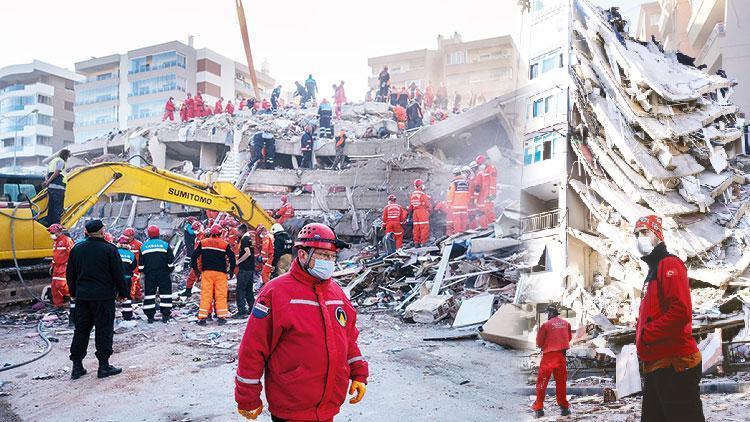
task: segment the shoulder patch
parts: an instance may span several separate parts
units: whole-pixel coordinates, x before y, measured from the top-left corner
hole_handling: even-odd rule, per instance
[[[347,317],[346,313],[343,308],[339,306],[339,307],[336,308],[335,313],[336,319],[338,322],[342,327],[346,327],[347,323]]]
[[[260,319],[265,318],[270,312],[270,301],[265,297],[261,297],[256,300],[251,313],[253,317]]]

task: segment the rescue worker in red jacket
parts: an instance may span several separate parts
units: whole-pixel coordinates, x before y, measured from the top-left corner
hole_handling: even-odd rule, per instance
[[[60,308],[64,307],[65,297],[70,297],[70,295],[66,279],[66,272],[68,260],[70,252],[74,245],[74,241],[63,232],[63,227],[59,224],[53,224],[49,226],[48,231],[53,241],[53,254],[50,266],[52,301],[54,307]],[[72,313],[75,308],[75,303],[71,300],[70,308]]]
[[[184,102],[180,105],[179,112],[180,118],[183,123],[188,121],[188,116],[189,112],[187,104]]]
[[[384,208],[382,214],[382,219],[385,230],[385,234],[393,233],[396,249],[402,248],[403,240],[403,228],[402,226],[408,216],[407,212],[403,207],[396,203],[396,196],[392,194],[388,196],[389,203]]]
[[[235,109],[233,104],[231,100],[229,100],[226,105],[225,110],[228,115],[233,116]]]
[[[479,178],[477,174],[473,172],[470,166],[462,166],[462,173],[468,182],[469,188],[469,201],[467,219],[467,228],[473,229],[478,227],[479,219],[479,212],[477,203],[478,195],[477,189],[479,181]]]
[[[196,113],[196,117],[203,115],[203,110],[208,107],[205,107],[205,103],[202,97],[202,93],[199,91],[197,91],[195,96],[194,97],[194,101]]]
[[[213,114],[221,114],[223,111],[223,97],[220,97],[216,102],[214,107]]]
[[[475,160],[480,167],[480,178],[481,182],[479,194],[477,201],[480,213],[480,223],[481,227],[487,227],[496,220],[496,216],[494,209],[494,201],[496,196],[497,180],[497,171],[494,165],[490,163],[489,159],[482,155],[478,155]]]
[[[273,217],[275,218],[277,223],[282,224],[288,220],[294,217],[294,209],[288,201],[287,195],[282,195],[280,199],[281,201],[281,207],[277,211],[273,213]]]
[[[289,272],[276,278],[262,288],[252,310],[238,353],[238,367],[235,379],[235,399],[238,405],[238,412],[247,419],[256,419],[263,409],[261,398],[263,376],[269,410],[274,420],[307,421],[332,421],[346,398],[347,391],[354,396],[349,402],[355,405],[364,397],[369,374],[368,367],[357,344],[359,332],[356,326],[356,311],[339,285],[331,280],[338,250],[345,245],[337,239],[334,231],[324,224],[312,223],[302,228],[295,243],[296,256]]]
[[[260,266],[261,279],[263,284],[270,282],[270,276],[273,270],[272,262],[274,254],[274,236],[266,229],[264,225],[260,224],[256,228],[256,233],[258,234],[260,241],[260,252],[258,258],[258,263]]]
[[[174,121],[174,112],[176,109],[176,107],[174,103],[174,98],[170,96],[165,105],[165,110],[162,119],[162,121],[164,121],[168,118],[170,121]]]
[[[567,373],[565,352],[571,347],[569,343],[572,338],[571,324],[559,317],[559,310],[553,304],[547,307],[548,320],[541,326],[537,334],[536,343],[543,353],[538,374],[536,386],[536,400],[532,407],[537,418],[544,416],[543,406],[547,387],[550,377],[554,375],[556,390],[556,400],[561,409],[561,416],[570,415],[570,405],[566,397],[566,387]]]
[[[430,211],[432,207],[431,202],[431,197],[423,191],[424,183],[421,179],[416,179],[414,182],[415,191],[410,194],[409,201],[409,211],[412,215],[413,229],[412,235],[414,246],[417,247],[425,246],[430,236]]]
[[[220,225],[214,224],[209,231],[210,237],[200,241],[194,251],[192,258],[192,268],[201,275],[201,297],[198,315],[198,325],[206,325],[206,319],[209,315],[213,305],[218,318],[218,325],[224,325],[229,316],[229,312],[227,300],[228,296],[228,279],[234,277],[235,255],[227,242],[221,238],[222,230]]]
[[[143,243],[135,238],[136,232],[134,228],[128,227],[123,231],[122,236],[126,236],[128,239],[128,246],[135,256],[137,264],[135,269],[133,272],[131,287],[131,298],[134,302],[143,298],[142,287],[140,280],[140,268],[141,248]]]
[[[702,356],[692,335],[692,303],[686,266],[679,258],[669,253],[664,242],[662,220],[654,214],[640,218],[635,224],[636,246],[648,266],[648,273],[645,279],[636,327],[636,346],[643,376],[642,421],[685,421],[689,422],[704,421],[699,384],[702,373]]]
[[[468,218],[468,210],[470,197],[469,186],[468,182],[461,172],[461,168],[455,168],[453,171],[454,178],[451,182],[447,194],[447,201],[450,206],[451,218],[453,225],[453,229],[454,233],[459,233],[467,230]]]
[[[186,114],[188,119],[191,119],[197,116],[197,112],[196,114],[197,109],[196,107],[195,100],[190,93],[187,93],[187,97],[184,101],[185,106],[186,104],[187,110],[187,114]]]

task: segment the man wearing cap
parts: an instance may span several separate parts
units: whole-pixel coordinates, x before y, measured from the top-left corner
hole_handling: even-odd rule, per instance
[[[75,328],[70,350],[70,358],[73,362],[71,379],[77,379],[87,373],[82,364],[85,357],[92,328],[96,328],[95,344],[96,348],[96,356],[99,362],[98,378],[119,374],[122,370],[109,364],[109,358],[113,352],[112,348],[116,298],[128,299],[129,292],[124,280],[121,260],[116,247],[104,239],[104,226],[100,220],[91,220],[84,225],[88,241],[76,243],[70,253],[66,270],[66,278],[71,297],[76,298]]]
[[[555,382],[557,403],[560,407],[562,417],[572,414],[569,409],[570,405],[566,397],[566,385],[567,373],[565,352],[571,347],[569,343],[572,338],[571,324],[559,317],[559,309],[551,304],[547,309],[548,320],[542,325],[537,333],[536,342],[543,354],[540,364],[536,386],[536,399],[532,407],[537,418],[544,416],[543,409],[547,386],[550,379],[554,375]]]
[[[312,223],[302,228],[295,243],[296,255],[289,272],[276,278],[262,288],[253,308],[238,353],[238,365],[235,381],[235,397],[239,413],[247,419],[256,419],[263,410],[261,377],[264,377],[265,393],[273,420],[316,421],[332,421],[346,398],[347,391],[354,396],[349,402],[355,404],[363,398],[369,373],[367,363],[361,353],[357,343],[356,311],[339,285],[331,280],[338,250],[346,245],[338,240],[333,230],[324,224]]]
[[[170,275],[174,268],[174,254],[170,245],[159,238],[160,234],[159,227],[150,224],[147,228],[148,240],[141,246],[139,268],[144,279],[144,286],[145,292],[143,304],[143,312],[147,316],[149,325],[155,321],[156,303],[157,295],[161,301],[159,305],[163,323],[167,323],[171,319],[172,301],[172,284]]]
[[[647,421],[673,420],[678,421],[704,421],[699,385],[702,372],[702,358],[692,334],[692,304],[686,267],[679,258],[669,253],[664,242],[662,222],[658,216],[650,215],[639,219],[635,225],[636,248],[648,266],[648,273],[644,282],[636,329],[636,349],[641,362],[644,379],[642,405],[642,420]]]

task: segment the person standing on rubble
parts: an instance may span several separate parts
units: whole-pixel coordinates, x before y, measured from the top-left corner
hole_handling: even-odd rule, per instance
[[[206,325],[206,319],[210,314],[212,307],[216,310],[219,325],[224,325],[229,314],[227,299],[228,295],[228,279],[234,277],[234,269],[236,264],[235,255],[226,241],[221,238],[223,228],[218,224],[213,224],[209,232],[210,236],[199,242],[193,254],[192,267],[201,276],[201,295],[198,316],[198,325]]]
[[[66,297],[71,297],[66,280],[66,271],[69,259],[70,252],[75,244],[72,239],[65,234],[63,227],[59,224],[54,224],[48,227],[48,231],[53,242],[53,253],[49,271],[51,278],[51,284],[52,304],[57,310],[62,310]],[[69,320],[72,324],[74,320],[75,302],[71,299]]]
[[[333,138],[333,132],[332,115],[333,113],[332,108],[328,100],[325,97],[321,102],[318,109],[319,127],[319,134],[321,138]]]
[[[176,107],[174,103],[174,97],[169,97],[165,105],[165,110],[162,119],[162,121],[164,121],[168,118],[170,121],[174,121],[174,113],[176,109]]]
[[[466,179],[469,185],[469,200],[467,226],[469,228],[477,228],[479,220],[478,199],[478,189],[480,181],[478,175],[473,172],[471,166],[462,166],[462,173]]]
[[[64,210],[64,204],[67,180],[66,163],[71,154],[68,149],[61,149],[56,157],[49,160],[46,179],[43,181],[43,185],[47,187],[48,207],[46,221],[48,226],[59,223]]]
[[[387,66],[384,66],[378,76],[379,88],[377,96],[376,101],[381,102],[386,102],[388,98],[388,94],[390,82],[390,75]]]
[[[271,109],[274,111],[278,109],[279,107],[279,100],[281,93],[282,86],[278,85],[272,92],[270,100],[271,102]]]
[[[488,158],[483,155],[476,156],[475,162],[479,165],[480,172],[478,176],[478,181],[479,193],[477,198],[477,202],[480,213],[480,226],[486,228],[496,220],[495,207],[495,202],[497,186],[497,171],[494,165],[490,162]]]
[[[118,253],[122,264],[124,282],[126,286],[126,290],[130,293],[133,274],[137,266],[137,261],[134,253],[130,249],[129,244],[129,240],[127,236],[121,235],[116,244]],[[122,315],[123,319],[128,321],[132,319],[133,312],[131,295],[129,295],[122,303]]]
[[[234,114],[235,109],[233,104],[231,100],[229,100],[226,105],[225,109],[226,113],[230,115],[231,116],[235,115]]]
[[[332,169],[336,170],[336,169],[340,170],[344,168],[346,160],[346,155],[345,157],[344,150],[346,145],[347,137],[346,131],[342,129],[339,133],[335,138],[335,158],[331,168]]]
[[[456,167],[453,171],[454,178],[449,185],[447,196],[447,201],[450,207],[451,220],[453,224],[453,229],[454,233],[459,233],[467,230],[468,218],[468,209],[470,197],[469,187],[469,183],[463,175],[460,168]]]
[[[641,421],[665,421],[704,422],[704,418],[699,385],[702,373],[702,356],[692,335],[692,306],[689,282],[686,266],[680,258],[669,253],[664,242],[662,219],[654,214],[639,218],[634,227],[637,249],[648,266],[648,273],[644,282],[636,328],[636,348],[641,364],[641,371],[644,377]]]
[[[282,225],[278,223],[272,225],[271,230],[274,240],[274,251],[272,263],[273,268],[274,268],[271,276],[274,278],[281,274],[285,274],[289,270],[291,263],[291,257],[293,245],[291,238]]]
[[[144,280],[145,293],[143,304],[143,310],[149,324],[155,322],[156,302],[157,295],[160,299],[160,311],[162,315],[162,322],[166,324],[171,319],[172,301],[172,283],[170,275],[174,269],[174,254],[170,245],[166,241],[159,239],[160,231],[158,227],[150,224],[147,228],[148,240],[141,246],[139,268]]]
[[[408,216],[407,211],[397,203],[397,199],[395,195],[391,194],[388,197],[388,203],[384,208],[382,212],[382,219],[385,230],[385,234],[392,233],[395,241],[395,245],[396,249],[401,249],[403,245],[403,225]]]
[[[313,169],[313,151],[314,141],[312,127],[311,125],[306,125],[304,128],[304,132],[301,138],[301,144],[302,160],[299,168]]]
[[[195,233],[194,243],[191,245],[186,244],[186,254],[189,254],[190,258],[189,263],[191,269],[186,280],[185,290],[181,295],[188,298],[192,295],[192,288],[199,277],[198,272],[193,269],[192,260],[192,256],[196,248],[198,243],[206,237],[205,234],[204,228],[200,221],[195,220],[192,224],[192,228]]]
[[[424,96],[424,105],[427,110],[431,109],[435,98],[435,94],[432,86],[432,82],[430,81],[425,89]]]
[[[187,98],[184,100],[183,104],[186,108],[186,117],[184,121],[186,121],[195,117],[196,117],[196,111],[195,100],[192,96],[191,93],[187,93]]]
[[[309,74],[307,79],[305,81],[305,86],[308,96],[308,100],[311,99],[316,102],[316,95],[318,91],[317,83],[311,74]]]
[[[188,121],[188,113],[189,115],[188,107],[184,101],[180,106],[179,111],[180,119],[182,123],[184,123]]]
[[[99,362],[98,379],[122,373],[122,369],[109,365],[109,358],[112,354],[113,332],[115,316],[115,300],[128,298],[129,292],[125,283],[121,261],[116,247],[104,240],[104,226],[101,220],[90,220],[85,225],[86,241],[78,242],[71,251],[66,271],[66,278],[71,297],[76,299],[75,328],[70,348],[70,358],[73,363],[71,378],[75,380],[88,373],[82,363],[86,355],[92,328],[96,329],[95,334],[96,356]]]
[[[294,217],[294,209],[291,204],[288,200],[288,195],[284,194],[280,196],[281,206],[277,211],[273,213],[273,218],[275,218],[277,223],[282,224],[287,221]]]
[[[423,113],[421,105],[418,101],[412,101],[409,105],[406,110],[407,116],[407,130],[415,129],[423,126]]]
[[[274,236],[266,229],[264,225],[260,224],[256,228],[256,233],[258,234],[260,241],[260,253],[257,259],[257,263],[260,265],[261,279],[262,283],[266,285],[270,279],[271,274],[273,270],[272,262],[274,254]]]
[[[570,406],[566,396],[567,369],[566,368],[566,350],[570,348],[570,341],[573,337],[570,324],[559,317],[560,313],[557,307],[550,304],[547,309],[548,320],[540,327],[536,337],[536,344],[542,351],[542,357],[538,373],[536,388],[536,399],[532,407],[537,419],[545,415],[543,409],[547,386],[551,376],[554,376],[557,402],[561,409],[561,416],[571,415]]]
[[[238,232],[241,236],[237,263],[238,270],[237,277],[236,297],[237,311],[236,318],[246,318],[249,314],[249,310],[253,305],[254,301],[253,282],[255,270],[254,243],[255,234],[251,232],[245,224],[238,226]]]
[[[420,179],[415,179],[414,184],[415,190],[410,194],[409,201],[409,213],[411,214],[413,224],[412,239],[415,247],[421,247],[426,245],[430,235],[430,225],[429,221],[430,217],[431,201],[431,197],[424,192],[424,182]]]
[[[223,97],[220,97],[216,102],[214,107],[213,114],[221,114],[223,111]]]
[[[128,238],[128,247],[135,256],[136,263],[136,267],[133,273],[130,285],[130,293],[131,300],[137,301],[142,299],[142,287],[140,281],[140,250],[143,244],[143,243],[135,238],[136,233],[135,228],[129,227],[124,230],[123,231],[122,235]]]
[[[343,103],[344,105],[347,101],[344,86],[344,82],[343,79],[337,87],[336,85],[334,96],[335,110],[335,114],[337,118],[341,117]]]
[[[364,397],[369,374],[368,365],[357,344],[359,332],[356,326],[357,313],[340,286],[331,280],[338,251],[347,244],[338,240],[332,229],[324,224],[311,223],[301,229],[294,246],[296,253],[289,272],[275,279],[263,287],[254,306],[238,351],[238,366],[235,378],[235,397],[239,414],[248,419],[255,420],[263,410],[261,377],[263,377],[269,409],[273,421],[292,420],[298,421],[307,420],[332,421],[346,398],[347,390],[353,396],[348,403],[356,404]]]

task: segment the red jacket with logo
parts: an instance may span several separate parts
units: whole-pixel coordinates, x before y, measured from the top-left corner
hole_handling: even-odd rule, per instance
[[[398,204],[394,203],[390,203],[384,207],[382,214],[382,220],[386,223],[390,222],[395,223],[401,223],[405,221],[408,215],[407,211],[402,207]]]
[[[537,334],[536,341],[538,347],[541,348],[543,353],[567,350],[571,347],[569,343],[572,338],[572,333],[570,324],[566,321],[558,317],[551,318],[541,326]]]
[[[649,362],[665,358],[686,356],[698,351],[697,345],[692,335],[692,305],[687,270],[683,262],[677,257],[667,254],[665,243],[659,243],[651,254],[643,258],[649,265],[650,270],[643,290],[644,294],[639,309],[639,315],[636,326],[636,345],[638,356],[642,361]]]
[[[275,417],[297,420],[326,420],[334,417],[345,400],[350,379],[367,383],[368,367],[357,344],[356,312],[339,285],[330,280],[320,281],[303,270],[295,258],[289,272],[271,281],[263,287],[253,308],[238,352],[238,367],[235,382],[235,397],[239,409],[252,410],[261,405],[261,378],[263,374],[269,410]]]

